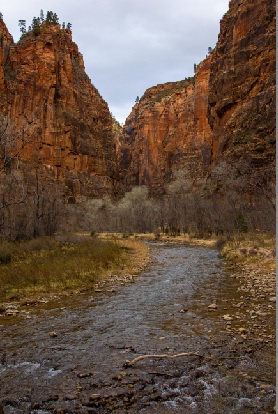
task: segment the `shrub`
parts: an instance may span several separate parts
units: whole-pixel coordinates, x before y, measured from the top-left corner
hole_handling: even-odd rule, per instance
[[[222,238],[220,239],[218,239],[215,244],[215,248],[219,249],[217,250],[222,250],[226,242],[226,240]]]
[[[247,233],[248,231],[248,225],[242,213],[239,213],[236,218],[235,221],[235,228],[241,233]]]
[[[11,247],[9,243],[3,242],[5,243],[0,244],[0,264],[7,264],[11,262],[12,258],[12,256]]]

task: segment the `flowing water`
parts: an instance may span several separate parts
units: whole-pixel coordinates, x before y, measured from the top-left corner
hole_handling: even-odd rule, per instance
[[[227,272],[216,250],[200,247],[192,247],[164,244],[152,244],[151,249],[153,261],[149,268],[137,277],[135,283],[117,287],[116,291],[81,295],[57,300],[34,309],[30,318],[19,318],[16,323],[4,323],[0,327],[0,394],[5,414],[26,413],[34,414],[59,413],[221,413],[272,412],[269,408],[273,401],[273,391],[261,399],[256,393],[257,385],[252,378],[245,383],[245,388],[237,383],[237,373],[241,370],[244,379],[253,363],[248,354],[243,360],[230,345],[231,341],[222,322],[217,324],[208,312],[200,312],[201,308],[205,310],[227,278]],[[138,362],[132,367],[125,367],[124,362],[140,355],[155,354],[174,355],[186,352],[199,353],[202,357],[192,356],[169,359],[146,359]],[[216,359],[229,349],[228,359]]]

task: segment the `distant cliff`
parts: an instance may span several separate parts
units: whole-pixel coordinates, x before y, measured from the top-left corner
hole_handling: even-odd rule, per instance
[[[274,177],[275,139],[275,2],[271,0],[230,0],[229,10],[221,20],[219,37],[216,47],[208,57],[198,65],[194,78],[178,82],[168,83],[148,89],[133,109],[125,124],[121,148],[120,164],[126,189],[136,185],[147,184],[154,194],[164,193],[165,186],[173,177],[176,170],[187,170],[195,186],[200,182],[211,184],[214,168],[225,161],[233,168],[240,170],[239,174],[248,174],[249,178],[257,174],[257,179],[253,180],[253,186],[262,185],[264,181],[273,181]],[[213,186],[218,187],[214,181]]]
[[[195,229],[199,235],[256,229],[273,230],[275,222],[275,60],[275,2],[271,0],[232,0],[226,13],[220,23],[220,32],[216,46],[196,68],[194,77],[150,87],[132,109],[123,129],[112,116],[106,103],[86,75],[82,56],[72,38],[70,27],[64,28],[55,22],[41,21],[21,36],[20,41],[15,44],[0,16],[0,217],[1,235],[5,238],[14,239],[53,233],[64,220],[63,229],[78,228],[88,212],[85,228],[101,221],[101,229],[122,231],[135,203],[142,208],[132,215],[137,222],[151,222],[143,231],[168,226],[174,231]],[[123,195],[134,187],[146,185],[154,199],[150,200],[144,188],[126,195],[117,213],[108,197]],[[87,198],[96,198],[102,201],[86,203]],[[123,230],[133,231],[132,222]]]
[[[148,185],[157,193],[170,180],[174,169],[186,168],[190,170],[197,179],[203,176],[210,163],[211,137],[212,132],[207,118],[208,94],[208,86],[210,71],[210,56],[199,67],[194,78],[190,78],[182,81],[163,84],[148,89],[138,103],[136,103],[124,126],[123,139],[121,145],[121,155],[120,170],[125,177],[127,186],[140,185]]]
[[[85,73],[83,58],[72,38],[70,29],[61,29],[60,24],[48,24],[44,22],[36,29],[23,34],[19,42],[14,44],[2,19],[0,25],[0,73],[1,111],[8,123],[10,132],[18,137],[14,155],[19,149],[18,158],[33,165],[37,163],[46,167],[65,187],[66,196],[73,200],[80,195],[99,197],[105,194],[112,194],[116,162],[115,151],[115,134],[113,130],[113,121],[107,104],[102,98]]]
[[[221,29],[216,47],[212,55],[211,72],[209,82],[208,111],[210,124],[213,131],[213,163],[224,156],[236,159],[243,157],[252,161],[253,168],[267,165],[274,160],[275,152],[274,148],[275,140],[275,90],[276,68],[275,40],[276,36],[276,13],[274,0],[232,0],[228,11],[221,21]]]

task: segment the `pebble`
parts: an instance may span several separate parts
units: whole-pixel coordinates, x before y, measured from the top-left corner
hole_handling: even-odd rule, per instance
[[[49,335],[51,338],[54,338],[58,336],[56,332],[50,332]]]
[[[241,327],[237,329],[239,330],[238,331],[241,333],[247,332],[246,331],[246,329]]]
[[[120,373],[113,376],[112,379],[116,380],[120,380],[125,377],[126,377],[127,373],[126,375],[126,372],[120,372]]]
[[[260,389],[266,389],[271,388],[271,385],[267,384],[262,384],[261,386],[260,384]]]
[[[207,307],[210,309],[217,309],[217,305],[214,303],[211,304]]]
[[[263,316],[262,317],[269,315],[267,314],[269,313],[258,311],[255,313],[259,316]]]
[[[77,399],[78,398],[77,395],[71,394],[73,395],[67,395],[63,397],[63,400],[66,401],[72,401]]]
[[[272,296],[274,297],[270,297],[269,300],[269,301],[274,302],[276,302],[276,296]]]
[[[229,314],[225,314],[224,316],[223,314],[223,319],[226,321],[232,321],[233,319]]]
[[[100,394],[91,394],[89,398],[91,401],[99,399],[101,397]]]
[[[6,315],[9,316],[13,316],[19,313],[20,312],[16,309],[9,309],[6,311]]]

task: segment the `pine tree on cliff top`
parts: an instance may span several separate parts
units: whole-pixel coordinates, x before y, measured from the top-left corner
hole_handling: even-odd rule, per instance
[[[42,9],[40,11],[40,19],[41,23],[43,23],[45,19],[44,18],[44,13]]]
[[[51,11],[47,11],[46,17],[45,21],[49,24],[59,24],[59,19],[56,13],[54,13]]]
[[[22,34],[26,33],[26,20],[19,20],[18,24],[20,29],[20,31]]]

